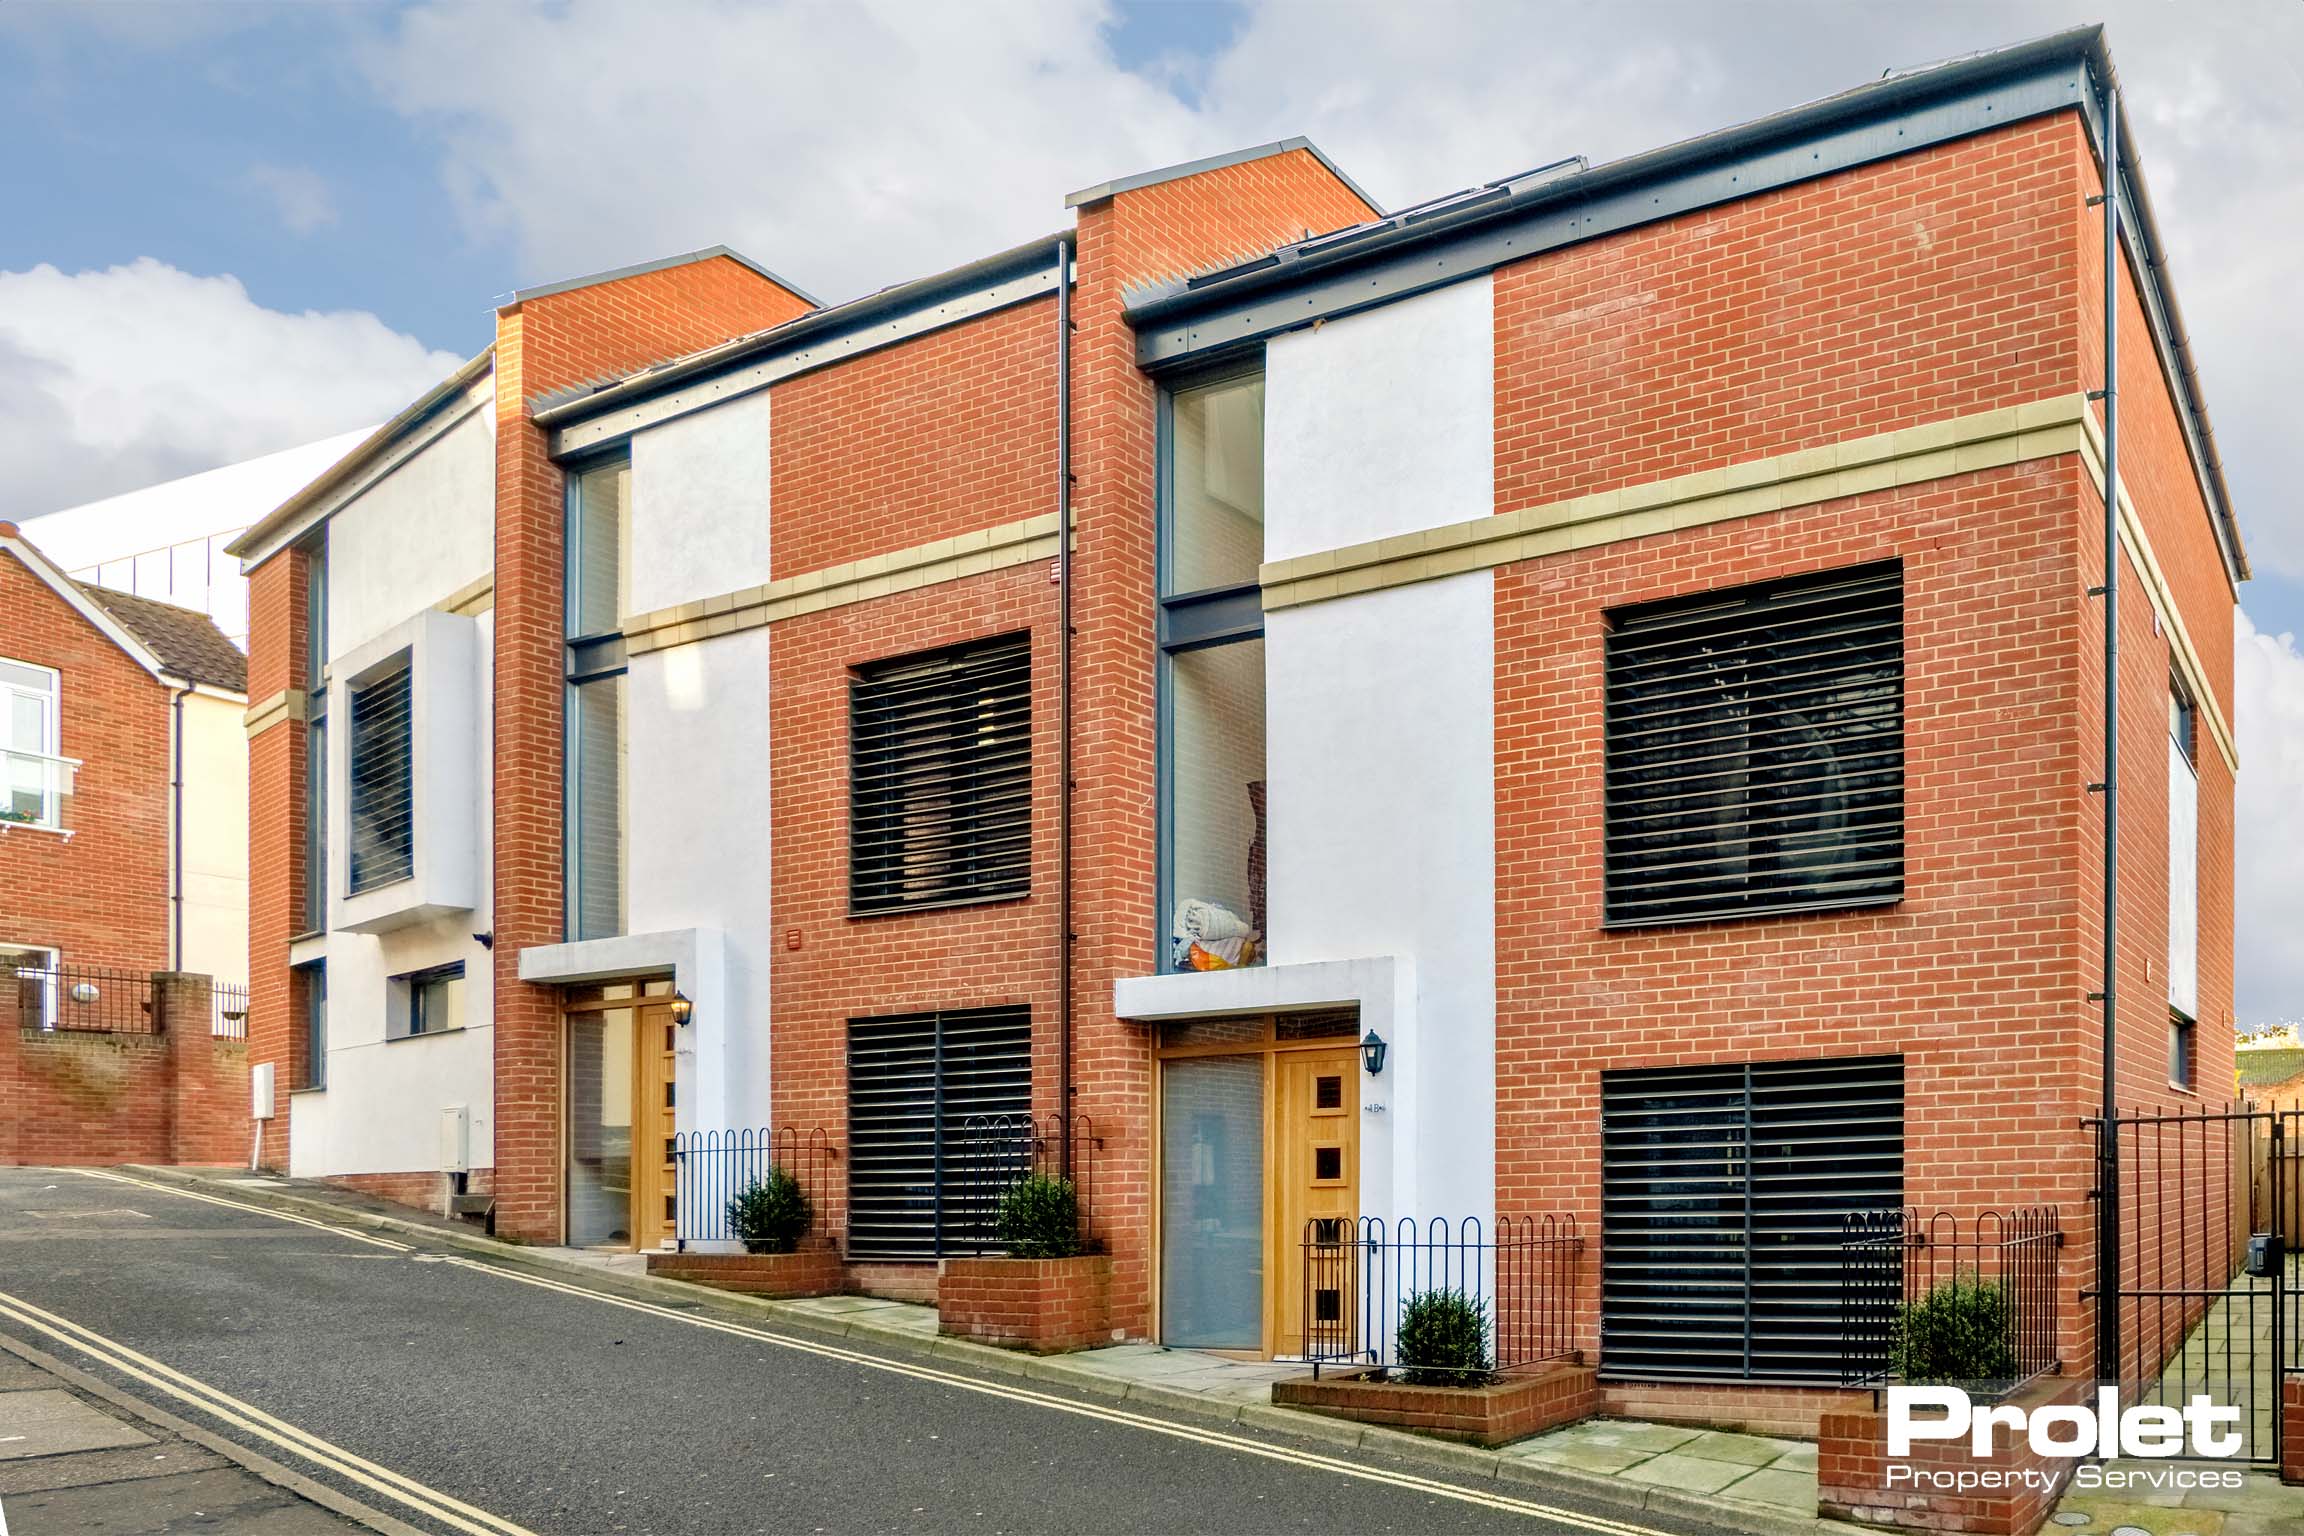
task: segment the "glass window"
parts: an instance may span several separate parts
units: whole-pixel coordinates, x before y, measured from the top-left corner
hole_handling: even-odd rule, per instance
[[[350,729],[348,777],[349,891],[356,895],[413,877],[412,666],[405,651],[387,668],[355,686],[349,694]]]
[[[305,867],[303,928],[311,933],[326,927],[328,886],[327,755],[328,556],[325,523],[305,553],[307,582],[306,647],[302,685],[307,695],[305,814]]]
[[[632,1162],[635,1011],[629,1007],[568,1012],[568,1240],[577,1247],[631,1243],[630,1205]]]
[[[2194,1021],[2179,1013],[2172,1012],[2170,1018],[2169,1043],[2169,1082],[2175,1087],[2191,1091],[2196,1085],[2195,1049],[2196,1029]]]
[[[72,784],[71,766],[60,758],[59,674],[51,669],[0,659],[0,821],[54,828],[66,827]]]
[[[394,977],[395,1028],[390,1031],[393,1038],[445,1033],[464,1027],[464,967],[462,961]]]
[[[1264,644],[1260,639],[1186,652],[1171,659],[1169,787],[1171,814],[1169,880],[1173,898],[1172,959],[1177,969],[1218,969],[1258,963],[1262,955],[1266,905]]]
[[[628,598],[628,564],[624,556],[628,534],[630,461],[619,459],[573,474],[570,492],[566,632],[571,638],[619,633]]]
[[[1172,396],[1169,555],[1164,594],[1185,594],[1255,583],[1263,556],[1263,377],[1260,373],[1178,391]]]
[[[580,940],[623,935],[626,928],[625,840],[623,835],[627,758],[623,674],[615,674],[569,687],[566,838],[569,875],[568,937]]]
[[[55,1022],[60,953],[52,947],[0,944],[0,980],[14,985],[18,1027],[25,1029],[52,1029]]]
[[[303,1080],[297,1086],[305,1088],[323,1088],[326,1083],[327,1045],[327,986],[325,961],[298,966],[295,977],[299,985],[305,1048]]]
[[[1163,416],[1161,601],[1158,621],[1162,668],[1163,764],[1161,902],[1166,932],[1162,964],[1175,969],[1217,969],[1263,964],[1266,941],[1266,806],[1263,618],[1257,572],[1263,559],[1263,374],[1236,373],[1172,392]]]

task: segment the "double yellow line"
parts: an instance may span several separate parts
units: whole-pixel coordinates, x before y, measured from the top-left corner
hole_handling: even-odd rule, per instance
[[[398,1253],[413,1252],[412,1245],[290,1213],[204,1193],[177,1186],[137,1178],[105,1170],[76,1168],[69,1171],[94,1179],[123,1184],[311,1228],[353,1241]]]
[[[444,1261],[474,1272],[819,1357],[1304,1468],[1486,1508],[1544,1519],[1601,1536],[1669,1536],[1660,1530],[1358,1462],[1353,1462],[1222,1432],[804,1340],[459,1258]]]
[[[537,1536],[533,1532],[341,1448],[117,1342],[5,1292],[0,1292],[0,1317],[42,1335],[199,1411],[231,1428],[287,1452],[316,1467],[468,1536]]]

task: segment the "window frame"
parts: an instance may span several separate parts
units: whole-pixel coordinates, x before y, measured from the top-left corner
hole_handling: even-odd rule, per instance
[[[45,963],[29,968],[46,975],[41,984],[42,1011],[34,1027],[44,1031],[53,1031],[58,1014],[58,974],[61,969],[61,950],[59,946],[8,942],[0,942],[0,969],[4,969],[10,980],[21,984],[22,956],[45,956]],[[17,1020],[18,1028],[26,1027],[20,1010]]]
[[[1173,958],[1176,897],[1175,661],[1194,651],[1266,638],[1260,580],[1186,592],[1169,593],[1177,537],[1175,396],[1254,377],[1269,379],[1265,351],[1260,347],[1243,356],[1161,377],[1156,408],[1155,495],[1155,864],[1155,967],[1158,974],[1178,974]],[[1259,936],[1259,956],[1267,953],[1269,934]]]
[[[626,782],[620,777],[615,789],[618,838],[616,878],[619,919],[612,934],[588,930],[583,923],[581,870],[584,851],[580,806],[587,789],[579,768],[579,726],[585,689],[618,690],[617,680],[628,675],[629,664],[621,597],[628,583],[630,537],[619,537],[619,614],[614,628],[586,633],[576,627],[581,608],[584,547],[583,482],[588,475],[619,464],[625,470],[624,533],[628,535],[633,471],[629,444],[619,444],[563,461],[563,540],[562,839],[563,939],[571,941],[621,936],[629,926],[629,808]],[[629,687],[618,697],[619,729],[628,732]]]
[[[1031,897],[1037,849],[1038,746],[1033,708],[1035,630],[1028,626],[853,666],[848,670],[847,801],[847,918],[863,921],[929,911],[1021,901]],[[1020,725],[1025,747],[1023,803],[1014,811],[1025,846],[1019,883],[982,889],[960,889],[961,881],[949,876],[940,893],[913,899],[860,904],[858,849],[864,840],[858,820],[863,804],[859,780],[864,755],[859,737],[859,686],[868,684],[879,674],[987,653],[996,647],[1020,649],[1023,663],[1022,696],[1024,713]]]
[[[391,982],[394,993],[388,1039],[399,1040],[433,1037],[460,1032],[469,1026],[462,1023],[434,1025],[427,1022],[426,989],[452,983],[462,984],[466,979],[466,962],[458,960],[392,976]]]
[[[415,648],[411,645],[385,656],[347,684],[345,753],[347,759],[345,807],[347,838],[344,887],[347,898],[364,896],[415,879],[418,867],[418,817],[416,807],[417,778],[415,716],[417,705]],[[358,825],[361,807],[358,699],[364,694],[397,678],[406,693],[406,742],[401,766],[405,781],[406,817],[405,870],[373,879],[363,879],[358,865]]]
[[[2198,1034],[2197,1021],[2171,1005],[2169,1012],[2168,1077],[2171,1088],[2187,1094],[2198,1094]]]
[[[319,1091],[327,1087],[327,964],[324,956],[292,967],[291,973],[296,985],[296,999],[300,1026],[304,1039],[304,1069],[301,1080],[292,1091]]]
[[[328,587],[329,575],[328,526],[324,521],[304,547],[306,566],[306,635],[302,663],[305,694],[306,783],[303,787],[305,819],[305,872],[302,907],[304,933],[320,933],[327,929],[329,896],[328,756]]]
[[[64,831],[64,808],[72,793],[68,770],[81,766],[78,760],[65,757],[62,752],[62,672],[57,667],[0,655],[0,663],[47,677],[47,687],[40,691],[0,678],[0,717],[12,719],[14,700],[20,697],[37,700],[41,710],[42,745],[35,749],[9,745],[5,751],[38,759],[48,765],[40,792],[42,809],[37,818],[29,821],[5,820],[0,825],[59,832]],[[13,791],[0,781],[0,792],[12,796]]]

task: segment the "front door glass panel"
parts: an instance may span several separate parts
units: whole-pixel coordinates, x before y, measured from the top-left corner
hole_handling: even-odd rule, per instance
[[[634,1242],[631,1222],[635,1011],[628,1007],[568,1013],[569,1079],[569,1235],[574,1246],[629,1246]]]
[[[1251,1350],[1262,1349],[1264,1285],[1264,1059],[1251,1056],[1170,1060],[1162,1071],[1162,1339],[1181,1347]]]

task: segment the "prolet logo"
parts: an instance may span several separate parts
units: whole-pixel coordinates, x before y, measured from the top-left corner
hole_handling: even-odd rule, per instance
[[[1891,1458],[1909,1457],[1915,1441],[1953,1441],[1967,1436],[1974,1457],[1991,1456],[1994,1430],[2003,1427],[2026,1436],[2032,1452],[2045,1457],[2235,1457],[2243,1451],[2244,1439],[2237,1427],[2241,1408],[2217,1405],[2205,1394],[2194,1394],[2182,1408],[2147,1403],[2121,1408],[2117,1386],[2099,1386],[2094,1405],[2053,1405],[2030,1410],[2010,1404],[1976,1405],[1966,1390],[1947,1386],[1893,1386],[1888,1389],[1888,1450]]]

